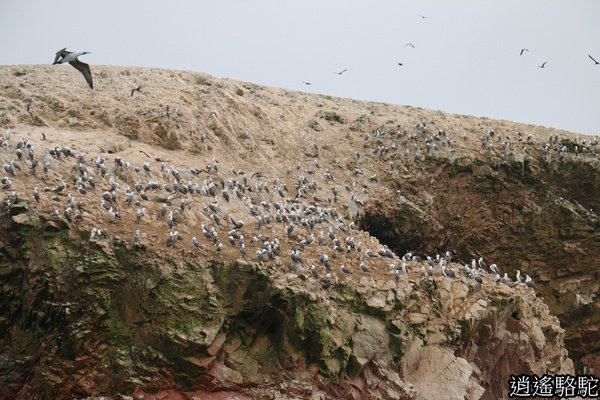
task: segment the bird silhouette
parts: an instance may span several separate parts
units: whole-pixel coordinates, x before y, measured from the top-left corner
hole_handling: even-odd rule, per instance
[[[526,51],[528,52],[530,51],[526,48],[522,48],[524,49],[521,49],[520,54],[521,57],[525,51],[526,53]]]
[[[141,93],[141,86],[138,86],[134,88],[131,91],[131,95],[132,97],[135,91],[136,93],[136,91],[140,93]]]
[[[346,68],[339,72],[333,72],[336,74],[341,75],[349,69]]]
[[[89,65],[78,60],[78,57],[83,55],[91,53],[86,51],[82,52],[70,52],[63,48],[57,52],[54,60],[53,65],[58,64],[68,63],[82,73],[88,84],[93,91],[93,84],[92,77]]]
[[[600,63],[600,62],[599,62],[596,60],[590,55],[587,56],[596,64],[594,65],[599,65]]]
[[[403,47],[405,47],[409,46],[413,48],[415,48],[414,44],[413,44],[409,42],[410,43],[406,43]]]
[[[423,19],[425,19],[430,18],[430,17],[420,14],[416,14],[419,16]]]
[[[310,82],[302,81],[303,84],[307,85],[311,85],[311,83]]]
[[[537,67],[540,68],[545,68],[545,66],[547,63],[548,62],[543,62],[542,64]]]

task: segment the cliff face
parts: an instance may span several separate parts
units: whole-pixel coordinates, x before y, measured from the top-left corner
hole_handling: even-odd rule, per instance
[[[572,364],[563,345],[564,332],[542,303],[529,288],[513,289],[486,281],[483,288],[467,279],[415,280],[405,276],[397,283],[392,278],[363,276],[355,286],[344,279],[327,288],[298,268],[292,271],[243,261],[200,260],[191,252],[180,258],[166,258],[142,248],[114,240],[88,238],[58,222],[29,213],[25,204],[18,202],[2,216],[3,291],[2,340],[1,398],[64,398],[124,394],[143,398],[178,393],[190,397],[210,391],[224,396],[286,398],[431,398],[447,392],[447,398],[497,398],[506,394],[509,373],[573,373]]]
[[[427,254],[439,248],[450,248],[464,260],[481,256],[499,263],[508,270],[519,270],[536,278],[536,288],[544,297],[553,314],[557,315],[567,331],[566,344],[575,360],[588,353],[596,351],[600,346],[600,315],[598,311],[600,239],[600,222],[594,211],[600,208],[600,177],[597,161],[568,158],[556,161],[529,159],[524,162],[504,161],[489,154],[480,160],[461,158],[454,161],[434,158],[428,160],[432,181],[395,179],[390,185],[404,193],[416,192],[416,196],[406,195],[413,201],[398,201],[389,193],[366,208],[362,226],[395,249],[410,248]]]
[[[570,356],[593,369],[598,342],[598,220],[594,212],[600,200],[597,149],[594,139],[551,129],[417,109],[290,92],[184,72],[94,66],[96,91],[76,93],[77,71],[45,66],[0,67],[0,122],[12,127],[11,139],[4,139],[0,154],[7,173],[0,227],[1,329],[9,333],[0,339],[0,398],[82,398],[101,395],[146,398],[420,398],[493,399],[507,395],[509,374],[574,373]],[[481,256],[514,279],[516,269],[534,278],[536,289],[498,279],[486,269],[465,270],[462,265]],[[420,256],[453,253],[429,275],[420,273],[428,262],[401,258],[407,250]],[[441,269],[452,268],[456,277],[442,276]],[[130,96],[130,89],[140,84],[143,92]],[[40,201],[31,198],[37,186]]]

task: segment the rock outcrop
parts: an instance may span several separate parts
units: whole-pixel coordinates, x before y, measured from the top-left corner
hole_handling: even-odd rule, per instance
[[[134,395],[140,398],[164,398],[170,390],[192,399],[203,391],[221,393],[222,398],[270,396],[274,398],[336,398],[429,399],[443,393],[450,399],[491,399],[506,395],[509,373],[573,373],[573,366],[563,345],[564,330],[530,288],[515,289],[492,284],[480,286],[466,278],[422,280],[405,277],[399,282],[365,276],[355,285],[342,279],[328,289],[301,270],[286,272],[274,267],[241,261],[199,260],[192,256],[170,258],[115,240],[94,239],[28,211],[26,205],[18,202],[2,216],[3,296],[2,330],[9,334],[4,337],[1,370],[3,398],[64,398],[109,395]]]
[[[552,129],[383,104],[361,102],[267,88],[187,72],[94,66],[95,92],[70,92],[77,71],[46,66],[0,67],[0,123],[13,128],[0,149],[5,176],[0,221],[0,329],[7,334],[0,337],[0,398],[100,398],[187,399],[199,398],[360,399],[494,399],[507,396],[510,374],[574,374],[574,367],[597,373],[598,321],[598,202],[600,198],[597,141]],[[489,267],[470,268],[472,257],[496,264],[512,281],[490,273]],[[534,278],[535,289],[514,281],[516,269]],[[130,89],[141,84],[144,90],[131,97]],[[431,255],[432,272],[428,273],[425,255]]]

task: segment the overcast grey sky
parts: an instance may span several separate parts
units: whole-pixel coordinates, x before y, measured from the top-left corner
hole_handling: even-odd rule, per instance
[[[338,96],[417,106],[456,113],[485,116],[561,128],[583,133],[600,134],[600,65],[594,65],[588,54],[600,61],[600,0],[456,0],[389,0],[323,0],[317,1],[255,0],[206,1],[162,0],[131,1],[117,0],[92,1],[76,0],[0,0],[0,64],[49,64],[59,49],[92,51],[81,60],[93,64],[156,67],[205,72],[212,75],[273,86]],[[332,72],[349,68],[341,77]],[[525,47],[531,50],[520,57],[518,52]],[[548,61],[544,70],[537,66]],[[403,45],[412,42],[416,48]]]

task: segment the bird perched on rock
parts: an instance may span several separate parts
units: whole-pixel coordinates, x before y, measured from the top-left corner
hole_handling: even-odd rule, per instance
[[[176,243],[179,239],[179,232],[177,231],[173,231],[175,232],[169,232],[169,236],[166,243],[166,247],[174,247]]]
[[[340,269],[343,273],[348,274],[352,274],[352,271],[344,265],[342,264],[340,267]]]
[[[317,269],[315,265],[311,265],[310,271],[311,271],[312,276],[316,279],[320,278],[319,277]]]
[[[367,273],[369,273],[369,269],[367,265],[363,262],[365,261],[361,261],[359,265],[360,268],[362,272]]]
[[[480,257],[478,260],[478,264],[481,269],[486,270],[487,266],[485,262],[484,261],[483,257]]]
[[[323,279],[323,285],[327,290],[331,289],[333,282],[332,283],[331,273],[327,273]]]
[[[526,275],[525,279],[525,283],[528,287],[532,288],[536,287],[535,286],[532,279],[529,275]]]
[[[34,188],[33,196],[32,196],[35,200],[35,201],[39,203],[40,199],[40,197],[37,186],[35,187]]]
[[[377,254],[373,253],[370,249],[366,249],[365,251],[365,255],[369,257],[377,257]]]
[[[57,52],[53,65],[58,64],[68,63],[82,73],[86,81],[93,91],[93,82],[91,73],[89,65],[78,60],[78,57],[84,55],[91,53],[86,51],[80,52],[70,52],[63,48]]]
[[[141,241],[141,233],[139,229],[137,231],[136,229],[134,236],[133,241],[134,239],[134,245],[139,245]]]
[[[201,246],[199,242],[195,236],[192,239],[192,244],[194,247],[195,248],[199,250],[201,249]]]
[[[115,222],[116,222],[117,219],[121,219],[120,214],[111,207],[110,207],[108,211],[108,213],[110,216],[112,221]]]

